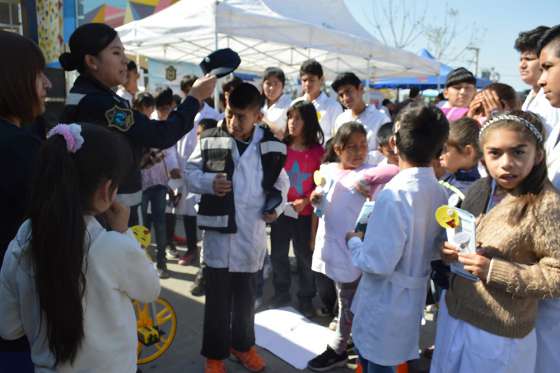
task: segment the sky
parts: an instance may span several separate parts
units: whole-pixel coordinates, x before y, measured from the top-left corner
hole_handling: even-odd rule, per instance
[[[513,49],[514,42],[520,32],[529,30],[540,25],[552,26],[560,23],[560,0],[533,0],[529,1],[511,0],[402,0],[407,6],[414,7],[418,13],[427,5],[426,22],[438,25],[442,23],[445,5],[458,11],[457,20],[457,48],[460,49],[468,43],[473,24],[475,24],[476,33],[482,36],[477,44],[480,49],[479,62],[479,70],[493,67],[500,75],[500,81],[511,85],[517,90],[524,90],[529,88],[520,80],[517,69],[519,57],[518,53]],[[375,35],[375,31],[368,19],[372,19],[371,13],[376,9],[380,14],[379,7],[389,1],[400,4],[400,0],[344,0],[353,15],[362,26]],[[426,47],[426,41],[419,40],[405,49],[417,53],[421,48]],[[452,62],[444,60],[440,61],[455,67],[461,66],[461,60]],[[473,58],[473,53],[464,53],[463,63]],[[466,66],[474,72],[474,65]]]

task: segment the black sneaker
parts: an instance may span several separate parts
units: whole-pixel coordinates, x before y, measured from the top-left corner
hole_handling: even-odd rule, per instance
[[[301,299],[299,302],[299,311],[307,318],[312,318],[316,316],[316,311],[314,307],[313,306],[311,299]]]
[[[158,274],[160,279],[167,279],[171,277],[170,274],[167,269],[158,269]]]
[[[193,287],[191,289],[191,294],[194,296],[201,296],[205,295],[205,287],[203,283],[201,282],[199,283],[195,283]]]
[[[337,367],[342,367],[346,366],[348,356],[346,352],[339,355],[328,345],[327,348],[324,352],[308,362],[308,369],[315,371],[321,372],[330,370]]]
[[[276,294],[269,302],[270,308],[274,309],[279,308],[281,308],[287,306],[291,304],[291,297],[289,293],[279,293],[281,294]]]

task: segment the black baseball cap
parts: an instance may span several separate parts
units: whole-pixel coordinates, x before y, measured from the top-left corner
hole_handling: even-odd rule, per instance
[[[213,52],[203,59],[199,65],[204,73],[214,75],[218,78],[225,76],[236,70],[240,64],[241,60],[239,56],[236,52],[229,48],[220,49]]]

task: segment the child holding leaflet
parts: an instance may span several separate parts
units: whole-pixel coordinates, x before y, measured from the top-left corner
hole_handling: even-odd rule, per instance
[[[205,230],[203,238],[203,254],[206,297],[203,329],[202,354],[206,359],[205,373],[225,373],[224,359],[232,355],[250,372],[259,372],[265,368],[265,362],[255,349],[254,310],[257,272],[262,268],[266,249],[265,223],[272,223],[283,210],[289,186],[289,180],[284,170],[286,146],[275,138],[267,127],[261,126],[263,98],[257,88],[248,83],[242,83],[231,91],[228,98],[225,119],[218,127],[202,132],[199,142],[186,165],[185,179],[189,191],[202,194],[197,219],[200,228]]]
[[[352,332],[354,342],[359,352],[364,373],[393,372],[393,367],[405,361],[417,358],[420,324],[425,303],[431,260],[437,251],[443,232],[433,217],[436,209],[447,202],[446,193],[438,183],[431,165],[432,161],[447,139],[449,129],[447,119],[439,109],[419,103],[411,103],[400,112],[395,123],[395,139],[401,171],[392,179],[378,195],[363,241],[357,233],[348,233],[347,238],[353,264],[363,273],[352,307],[355,316]]]
[[[312,265],[313,270],[324,274],[335,282],[338,301],[338,319],[335,336],[324,352],[308,362],[308,368],[315,371],[323,371],[346,364],[347,356],[346,349],[352,323],[352,316],[350,306],[361,275],[360,270],[352,265],[350,253],[346,248],[344,239],[346,231],[353,230],[356,220],[367,197],[355,190],[356,180],[363,178],[362,172],[373,167],[365,163],[368,153],[367,132],[363,125],[350,121],[339,128],[325,158],[335,158],[339,161],[322,165],[320,171],[324,178],[332,180],[333,184],[325,194],[314,191],[310,197],[315,205],[326,199],[325,209],[319,220]],[[376,179],[376,184],[371,186],[374,193],[395,175],[394,166],[374,167],[377,177],[369,173],[369,180]]]
[[[471,186],[462,207],[479,218],[476,230],[477,253],[460,253],[455,246],[447,242],[442,249],[442,258],[448,262],[459,261],[465,269],[478,277],[480,281],[471,281],[459,276],[453,276],[441,306],[438,320],[435,351],[430,372],[479,372],[508,373],[535,372],[537,343],[535,329],[538,300],[560,296],[560,235],[558,231],[560,216],[560,197],[548,179],[543,143],[545,138],[542,121],[532,113],[514,111],[489,118],[481,130],[480,143],[489,177],[480,180]]]

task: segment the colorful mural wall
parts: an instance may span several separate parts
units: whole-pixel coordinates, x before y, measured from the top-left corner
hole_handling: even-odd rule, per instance
[[[56,63],[58,57],[64,50],[63,27],[63,7],[62,0],[38,0],[36,3],[38,43],[45,57],[47,64]]]
[[[95,22],[101,22],[106,23],[114,27],[136,20],[144,18],[157,12],[177,2],[179,0],[115,0],[111,1],[103,0],[81,0],[83,5],[83,13],[79,20],[80,24]]]

